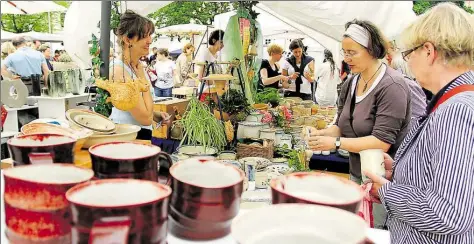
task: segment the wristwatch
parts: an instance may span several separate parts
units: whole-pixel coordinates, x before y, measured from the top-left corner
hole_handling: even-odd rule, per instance
[[[338,150],[340,148],[341,144],[340,137],[336,137],[335,146],[336,146],[336,150]]]

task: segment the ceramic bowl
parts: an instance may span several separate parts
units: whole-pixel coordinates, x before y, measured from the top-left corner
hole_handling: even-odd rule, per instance
[[[322,151],[322,155],[327,156],[331,154],[331,152],[329,151]]]
[[[218,156],[218,159],[221,160],[236,160],[237,156],[236,152],[232,151],[221,151]]]
[[[255,169],[258,171],[266,170],[264,169],[273,163],[269,160],[264,158],[256,157],[245,157],[247,158],[243,158],[239,159],[239,162],[243,165],[245,165],[246,162],[255,162],[256,166]]]
[[[102,135],[95,134],[90,136],[86,141],[83,146],[83,148],[88,148],[96,144],[99,144],[109,142],[121,142],[134,141],[136,138],[138,133],[141,129],[141,127],[136,125],[126,124],[117,124],[115,133],[112,134]]]
[[[346,210],[353,213],[357,213],[361,202],[364,196],[364,192],[361,190],[360,186],[349,180],[340,177],[314,172],[299,172],[279,177],[271,181],[270,185],[272,190],[272,200],[273,204],[286,203],[301,203],[323,205],[334,207]]]
[[[116,125],[108,118],[102,115],[88,110],[82,109],[69,109],[66,113],[66,117],[69,122],[77,126],[93,130],[93,131],[101,133],[113,133],[116,129]]]
[[[199,146],[189,145],[185,145],[181,146],[176,149],[178,153],[183,154],[184,154],[191,157],[208,156],[213,156],[213,157],[217,156],[218,151],[216,148],[210,147]]]
[[[63,135],[71,137],[77,139],[74,149],[75,153],[76,152],[80,151],[89,137],[93,135],[93,131],[83,128],[79,128],[76,130],[68,128],[63,127],[58,125],[46,123],[30,123],[25,125],[21,128],[21,132],[25,135],[38,134],[46,133]]]
[[[244,168],[243,167],[241,163],[239,161],[235,160],[218,160],[218,161],[226,164],[230,164],[235,166],[240,169]]]
[[[243,171],[232,165],[222,163],[214,160],[210,160],[195,158],[185,160],[181,161],[171,167],[170,172],[173,178],[173,192],[171,198],[170,207],[174,212],[170,217],[170,232],[176,236],[188,239],[206,240],[218,238],[222,237],[230,233],[230,225],[233,219],[238,213],[245,175]],[[196,228],[196,224],[199,224],[199,228]],[[186,218],[179,217],[184,215]]]
[[[341,243],[350,244],[356,244],[363,243],[367,230],[367,226],[363,219],[356,215],[339,209],[323,206],[303,204],[277,204],[263,207],[249,211],[235,219],[232,225],[232,236],[236,239],[237,243],[254,244],[285,244],[289,243],[308,244],[318,243],[331,244],[337,244]]]
[[[289,164],[281,163],[274,163],[266,168],[266,171],[275,172],[277,172],[281,174],[286,174],[292,171],[288,165]]]
[[[36,134],[24,135],[11,138],[7,141],[7,145],[12,159],[13,159],[15,167],[19,165],[37,164],[48,163],[68,163],[72,164],[74,161],[74,148],[76,141],[74,138],[57,134],[48,134]]]

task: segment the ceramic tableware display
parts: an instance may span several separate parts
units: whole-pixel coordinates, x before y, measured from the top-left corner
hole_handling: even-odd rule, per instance
[[[334,207],[346,210],[353,213],[357,213],[361,202],[364,196],[364,192],[361,190],[360,186],[349,180],[338,177],[315,172],[299,172],[279,177],[271,181],[272,199],[273,204],[286,203],[301,203],[323,205]]]
[[[261,172],[256,172],[255,175],[255,188],[258,189],[267,189],[268,187],[268,173],[265,171]]]
[[[251,210],[235,219],[232,225],[232,236],[236,239],[237,243],[246,244],[286,244],[290,243],[305,244],[359,244],[364,242],[367,226],[363,219],[357,215],[335,208],[305,204],[280,204],[266,206]]]
[[[109,143],[97,144],[88,149],[92,160],[92,167],[96,177],[101,179],[114,178],[129,178],[156,181],[169,185],[171,182],[171,178],[169,174],[169,169],[173,163],[172,159],[157,146],[144,144],[135,142],[111,142]]]
[[[377,175],[381,177],[385,177],[384,152],[380,149],[367,149],[369,150],[364,150],[359,152],[361,164],[362,178],[363,182],[364,182],[370,179],[362,172],[367,171]]]
[[[44,164],[40,165],[33,165],[19,166],[3,170],[5,191],[4,194],[4,207],[5,221],[6,231],[6,235],[10,243],[71,243],[71,228],[70,224],[72,214],[69,207],[69,203],[66,199],[65,194],[67,190],[77,184],[90,180],[93,176],[92,170],[80,168],[69,164]]]
[[[69,122],[72,126],[86,128],[92,130],[97,134],[113,134],[116,130],[116,125],[108,118],[102,115],[88,110],[82,109],[70,109],[66,111],[66,117]]]
[[[269,129],[261,129],[260,131],[259,138],[262,139],[266,139],[273,140],[277,139],[274,137],[276,137],[276,133],[275,129],[271,129],[271,128]]]
[[[170,232],[174,235],[182,238],[196,240],[207,240],[219,238],[225,236],[230,233],[230,228],[233,218],[238,214],[245,175],[241,170],[234,166],[216,161],[195,158],[191,158],[177,163],[171,167],[170,172],[173,178],[173,192],[171,196],[169,222]]]
[[[265,123],[257,122],[251,122],[246,121],[242,122],[239,122],[238,126],[237,135],[237,139],[246,138],[252,138],[256,139],[259,138],[260,132],[261,129],[265,129],[266,125]]]
[[[24,135],[12,138],[7,141],[8,148],[11,156],[14,162],[14,166],[31,164],[52,163],[68,163],[72,164],[74,161],[74,151],[76,139],[67,136],[55,134],[33,134],[31,135]]]
[[[261,122],[263,117],[263,114],[258,112],[254,112],[250,113],[250,115],[248,115],[245,121],[252,122]]]
[[[284,147],[286,145],[287,148],[291,149],[293,147],[292,142],[292,136],[290,135],[284,135],[282,136],[281,136],[277,145],[277,146],[282,147]]]
[[[80,184],[70,189],[66,194],[67,200],[71,203],[72,217],[72,222],[73,244],[89,243],[93,244],[98,243],[125,243],[134,244],[149,243],[166,244],[167,233],[169,197],[171,194],[171,187],[151,181],[147,181],[132,179],[106,179],[93,181]]]
[[[141,129],[141,127],[136,125],[126,124],[116,124],[116,131],[110,134],[105,134],[94,132],[94,134],[87,138],[82,148],[89,148],[94,145],[102,143],[111,142],[121,142],[134,141],[137,137],[138,133]]]

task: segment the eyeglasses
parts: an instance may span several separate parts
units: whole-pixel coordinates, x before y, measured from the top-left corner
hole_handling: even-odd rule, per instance
[[[356,52],[351,50],[350,50],[346,52],[344,49],[341,49],[340,51],[340,55],[345,58],[348,57],[346,58],[351,58],[359,53]]]
[[[401,52],[403,58],[407,63],[408,59],[408,55],[415,51],[416,50],[424,45],[425,44],[421,44],[421,45],[415,47],[411,49]]]

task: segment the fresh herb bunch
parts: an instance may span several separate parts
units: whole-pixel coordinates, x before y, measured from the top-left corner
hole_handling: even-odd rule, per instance
[[[279,155],[283,157],[288,159],[288,166],[295,172],[302,172],[309,171],[311,170],[307,167],[305,155],[305,150],[301,149],[289,149],[287,145],[286,144],[282,146],[284,147],[276,147],[275,152]]]
[[[223,123],[215,118],[213,114],[210,111],[208,106],[200,102],[196,97],[190,98],[190,100],[181,122],[183,125],[185,132],[180,144],[186,141],[189,145],[201,145],[205,147],[214,147],[220,150],[227,144]]]
[[[233,89],[230,89],[226,91],[226,92],[222,97],[222,99],[223,111],[230,114],[231,115],[238,114],[238,113],[243,111],[247,113],[251,112],[250,111],[248,102],[243,93]]]
[[[276,106],[280,103],[281,99],[280,95],[279,94],[278,89],[274,88],[266,88],[262,91],[257,93],[255,97],[255,102],[258,103],[262,103],[267,104],[269,103],[273,105],[271,106]]]

